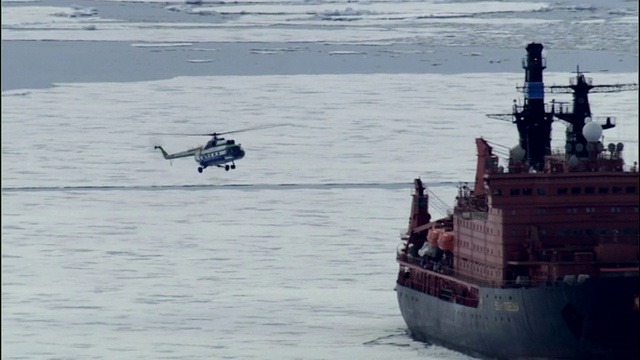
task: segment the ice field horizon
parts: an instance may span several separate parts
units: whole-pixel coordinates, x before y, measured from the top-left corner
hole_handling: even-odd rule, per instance
[[[521,62],[526,42],[541,41],[547,50],[546,85],[566,85],[578,64],[596,84],[638,83],[638,2],[431,1],[242,1],[238,2],[162,1],[2,1],[2,359],[339,359],[472,360],[469,356],[411,339],[399,310],[394,289],[397,271],[396,248],[408,224],[413,179],[420,177],[429,189],[432,216],[443,216],[452,207],[458,184],[473,181],[476,162],[475,137],[489,139],[503,162],[501,151],[518,143],[515,124],[488,118],[485,114],[510,112],[514,100],[523,101],[515,87],[525,82]],[[209,138],[149,134],[220,132],[273,124],[284,126],[227,135],[247,151],[234,170],[207,168],[201,175],[193,158],[165,160],[154,144],[172,153],[205,143]],[[603,132],[605,144],[623,142],[626,166],[638,161],[638,91],[589,95],[593,116],[615,116],[617,127]],[[552,148],[564,147],[564,124],[553,123]],[[546,94],[547,101],[572,101],[569,95]]]

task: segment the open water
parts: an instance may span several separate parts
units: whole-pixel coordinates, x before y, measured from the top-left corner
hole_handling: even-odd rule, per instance
[[[515,145],[518,136],[512,124],[487,118],[484,114],[509,112],[524,77],[520,65],[525,43],[499,47],[491,33],[510,23],[505,42],[526,39],[530,23],[543,24],[540,40],[549,45],[547,83],[565,84],[582,56],[596,84],[637,82],[637,2],[577,4],[454,2],[343,3],[339,2],[163,3],[165,2],[3,2],[2,183],[2,359],[470,359],[462,354],[412,340],[407,333],[395,299],[395,249],[408,223],[412,179],[420,176],[430,188],[433,215],[443,215],[452,206],[458,182],[473,180],[475,161],[474,137],[483,136],[496,144],[496,150]],[[278,128],[230,135],[248,151],[235,170],[207,169],[200,175],[192,158],[165,161],[152,145],[161,144],[169,151],[181,151],[208,138],[148,135],[152,133],[184,133],[226,131],[268,124],[284,124]],[[605,142],[623,142],[628,165],[638,160],[638,93],[592,95],[593,115],[617,116],[618,127],[605,131]],[[626,49],[611,40],[573,47],[547,21],[571,28],[577,22],[593,23],[603,36],[631,38]],[[562,146],[563,124],[554,124],[554,146]],[[425,33],[435,33],[443,43],[436,46]],[[221,42],[199,42],[207,33]]]

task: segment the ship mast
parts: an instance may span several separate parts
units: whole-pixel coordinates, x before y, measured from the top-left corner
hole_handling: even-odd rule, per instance
[[[511,121],[517,125],[519,136],[519,145],[512,149],[512,160],[521,161],[529,167],[539,171],[544,169],[545,156],[550,155],[552,123],[556,119],[562,120],[567,123],[566,140],[566,153],[567,159],[575,156],[576,160],[588,158],[589,154],[602,149],[589,149],[590,144],[583,134],[584,125],[592,120],[588,96],[589,93],[601,93],[616,92],[639,89],[637,84],[592,85],[592,79],[584,77],[584,73],[577,69],[575,78],[571,78],[570,85],[563,86],[557,85],[545,87],[543,80],[543,71],[546,67],[546,59],[542,57],[543,44],[531,43],[526,46],[527,56],[521,63],[525,71],[525,85],[517,89],[524,93],[524,105],[514,104],[512,114],[488,114],[487,116],[495,119]],[[550,111],[546,111],[544,96],[545,91],[552,93],[562,93],[573,94],[573,109],[571,112],[567,107],[553,101]],[[604,129],[615,127],[615,118],[607,116],[605,120],[596,122]]]
[[[566,157],[576,156],[579,160],[589,157],[588,141],[583,134],[583,129],[586,123],[592,120],[590,106],[588,96],[589,92],[596,93],[603,93],[618,92],[630,90],[637,90],[637,84],[592,85],[592,78],[585,77],[584,73],[577,67],[575,77],[570,79],[570,84],[564,86],[556,85],[546,88],[551,93],[573,93],[573,112],[566,111],[562,106],[554,114],[557,118],[564,121],[568,124],[566,132]],[[615,118],[611,117],[607,117],[602,121],[598,121],[603,130],[615,127]]]

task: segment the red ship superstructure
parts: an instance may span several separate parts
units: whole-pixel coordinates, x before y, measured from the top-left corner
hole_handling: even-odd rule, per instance
[[[493,359],[638,359],[639,174],[637,164],[626,165],[622,159],[623,143],[602,144],[602,131],[615,126],[614,117],[592,118],[588,92],[612,92],[638,89],[636,84],[596,85],[579,70],[568,86],[543,86],[543,71],[546,66],[541,44],[530,43],[523,64],[525,79],[523,105],[515,105],[509,117],[518,127],[519,142],[510,152],[508,162],[501,166],[493,148],[484,138],[476,138],[477,164],[475,183],[471,186],[459,186],[453,214],[433,222],[428,209],[429,198],[421,179],[416,179],[408,230],[397,256],[400,266],[396,289],[402,314],[412,334],[418,339],[443,345],[476,356]],[[565,149],[551,152],[551,123],[560,119],[567,125]],[[544,91],[573,94],[573,108],[561,103],[544,104]]]

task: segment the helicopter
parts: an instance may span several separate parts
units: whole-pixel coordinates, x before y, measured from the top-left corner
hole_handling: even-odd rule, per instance
[[[151,134],[155,135],[197,136],[210,136],[211,138],[206,144],[183,151],[170,154],[161,146],[157,145],[153,149],[158,149],[162,152],[163,158],[169,160],[193,156],[195,160],[199,165],[197,171],[201,174],[205,168],[213,166],[223,168],[227,171],[237,168],[235,162],[245,157],[245,151],[240,144],[236,144],[235,140],[231,139],[225,139],[222,135],[255,130],[260,130],[283,125],[281,124],[275,124],[269,125],[253,127],[230,131],[198,134]]]

